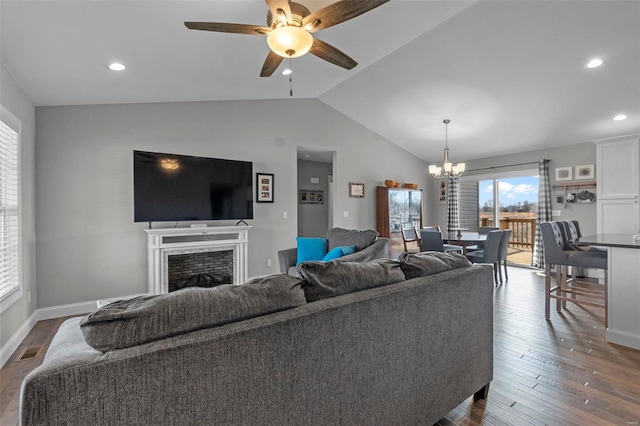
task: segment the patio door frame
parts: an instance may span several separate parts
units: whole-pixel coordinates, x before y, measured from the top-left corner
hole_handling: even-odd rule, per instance
[[[494,224],[500,224],[499,199],[499,187],[498,182],[500,179],[511,178],[518,178],[530,176],[539,176],[539,170],[537,169],[526,169],[511,171],[495,172],[493,171],[488,173],[469,175],[464,175],[459,178],[461,183],[474,181],[476,182],[489,180],[493,180],[493,216]],[[480,206],[478,206],[478,214],[480,211]],[[461,204],[461,199],[457,201]],[[477,219],[479,223],[479,217]]]

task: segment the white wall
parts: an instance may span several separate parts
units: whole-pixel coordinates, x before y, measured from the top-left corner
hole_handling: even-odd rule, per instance
[[[298,183],[298,190],[323,191],[325,199],[323,204],[298,204],[298,235],[304,237],[324,237],[329,227],[329,201],[327,197],[329,196],[329,176],[332,175],[332,164],[314,161],[298,160],[298,169],[297,173]],[[316,184],[310,183],[311,177],[318,178],[319,182]]]
[[[550,159],[549,166],[552,187],[555,183],[554,180],[556,167],[572,167],[577,165],[596,164],[596,158],[595,143],[582,143],[574,145],[528,152],[512,155],[473,160],[466,162],[466,169],[471,170],[525,163],[536,162],[542,159]],[[596,233],[596,204],[579,203],[563,205],[556,202],[555,193],[552,188],[552,209],[561,211],[561,215],[557,220],[564,220],[575,219],[579,221],[582,235],[591,235]],[[429,197],[427,201],[427,222],[439,224],[442,228],[446,230],[447,206],[439,204],[437,199]],[[535,163],[522,166],[496,169],[496,172],[503,172],[539,168]],[[491,169],[466,173],[467,176],[484,174],[490,179],[492,173]],[[430,194],[436,194],[438,182],[432,178],[429,184]],[[457,155],[464,157],[463,153]]]
[[[22,297],[0,314],[0,348],[5,345],[33,312],[36,306],[36,207],[35,172],[35,107],[5,68],[0,63],[0,103],[16,117],[21,121],[21,189],[22,213],[21,217],[23,246],[22,251],[22,267],[23,293]],[[31,302],[27,304],[27,294],[31,293]]]
[[[375,228],[375,187],[390,178],[406,182],[426,182],[426,164],[417,158],[316,100],[246,101],[44,107],[36,109],[37,135],[36,153],[37,179],[38,307],[46,307],[146,292],[146,224],[133,224],[132,189],[132,153],[133,149],[253,161],[254,172],[275,173],[275,203],[254,203],[254,220],[250,221],[249,276],[255,276],[278,272],[277,250],[294,246],[297,233],[297,145],[338,152],[334,168],[334,226],[349,228]],[[364,182],[366,189],[365,199],[347,197],[348,182]],[[265,267],[267,258],[272,259],[272,268]],[[288,212],[288,219],[283,219],[283,211]]]

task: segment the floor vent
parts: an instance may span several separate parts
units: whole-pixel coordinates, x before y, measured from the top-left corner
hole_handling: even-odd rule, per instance
[[[25,349],[23,353],[20,357],[19,360],[25,360],[32,359],[36,357],[40,349],[40,345],[35,347],[29,347]]]

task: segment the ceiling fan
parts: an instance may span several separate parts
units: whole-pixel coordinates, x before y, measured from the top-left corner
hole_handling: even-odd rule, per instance
[[[205,22],[184,22],[188,29],[254,35],[266,35],[270,51],[263,65],[260,76],[267,77],[272,75],[284,58],[293,58],[301,56],[308,52],[324,60],[349,70],[356,66],[357,62],[338,49],[312,36],[317,31],[322,30],[354,18],[367,12],[389,1],[390,0],[341,0],[312,13],[304,5],[286,0],[265,0],[269,9],[267,16],[267,26],[260,26],[244,24]]]

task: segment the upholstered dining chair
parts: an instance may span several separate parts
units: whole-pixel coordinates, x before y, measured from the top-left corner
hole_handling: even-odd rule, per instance
[[[473,263],[491,263],[494,267],[494,281],[496,285],[503,282],[502,280],[498,281],[500,245],[503,231],[495,230],[488,232],[483,249],[477,250],[469,253],[465,256]]]
[[[481,234],[488,234],[488,232],[495,230],[499,230],[499,227],[481,226],[479,227],[478,228],[478,233]],[[467,252],[472,251],[479,250],[483,248],[484,246],[484,241],[480,241],[477,245],[467,246]]]
[[[502,230],[501,242],[500,240],[499,257],[498,265],[499,267],[500,280],[502,283],[502,269],[504,269],[504,282],[508,281],[507,259],[508,253],[509,242],[512,234],[512,229]]]
[[[401,231],[404,247],[405,252],[420,252],[420,241],[417,233],[415,227],[409,228],[403,228]],[[407,243],[415,243],[415,249],[409,249]]]
[[[423,227],[423,231],[434,231],[441,232],[441,229],[439,225],[436,225],[432,226],[427,226]]]
[[[550,299],[556,299],[556,308],[559,313],[567,302],[592,306],[603,307],[605,311],[605,328],[608,323],[607,317],[608,313],[607,286],[607,252],[590,250],[585,251],[576,249],[570,244],[570,236],[566,236],[564,224],[557,221],[543,222],[539,224],[543,240],[545,263],[545,319],[550,319]],[[568,278],[568,267],[578,267],[600,269],[604,270],[604,286],[597,284],[580,281],[576,277]],[[551,266],[555,266],[555,286],[551,287]]]
[[[428,251],[451,252],[462,252],[462,247],[458,245],[448,244],[444,244],[443,241],[442,233],[438,231],[434,231],[423,230],[421,233],[421,252]]]

